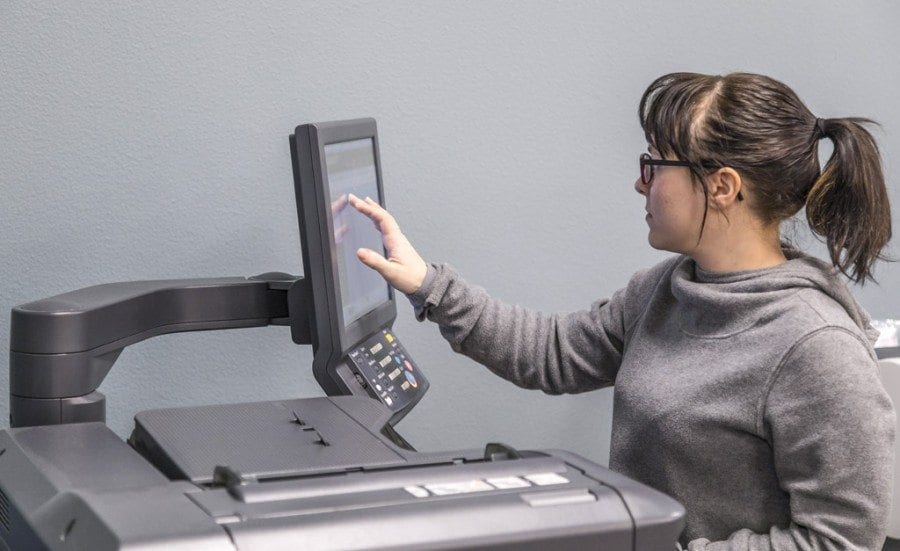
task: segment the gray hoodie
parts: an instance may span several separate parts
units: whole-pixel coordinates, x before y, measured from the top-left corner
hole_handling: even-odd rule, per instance
[[[880,380],[872,345],[876,336],[866,314],[831,267],[818,260],[786,248],[787,262],[773,268],[729,273],[705,272],[691,258],[679,255],[634,275],[627,286],[583,311],[550,316],[494,300],[481,288],[467,284],[447,265],[431,265],[422,288],[410,297],[419,317],[435,321],[452,348],[487,366],[493,372],[519,386],[552,394],[579,393],[615,384],[610,468],[677,498],[687,508],[686,527],[680,542],[692,550],[758,550],[881,549],[890,509],[895,413]]]

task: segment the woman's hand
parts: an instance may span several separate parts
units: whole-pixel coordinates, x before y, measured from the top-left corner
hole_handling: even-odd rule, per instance
[[[394,288],[406,294],[414,293],[422,286],[427,270],[427,265],[415,250],[401,231],[393,216],[368,196],[364,201],[350,193],[349,200],[352,206],[370,218],[382,235],[383,242],[387,255],[387,259],[375,251],[365,248],[358,249],[357,256],[364,264],[375,270]]]

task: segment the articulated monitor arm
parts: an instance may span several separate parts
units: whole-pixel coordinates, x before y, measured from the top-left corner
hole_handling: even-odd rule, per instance
[[[250,278],[225,278],[124,282],[93,286],[18,306],[12,310],[10,336],[10,425],[14,427],[97,421],[105,421],[105,396],[96,391],[125,346],[166,333],[290,324],[293,341],[299,344],[310,344],[310,289],[307,280],[282,273],[267,273]]]

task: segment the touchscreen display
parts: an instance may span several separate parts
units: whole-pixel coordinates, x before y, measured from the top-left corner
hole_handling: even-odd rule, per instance
[[[325,161],[331,198],[335,255],[338,271],[343,318],[345,327],[383,303],[389,300],[388,285],[378,273],[361,263],[356,256],[356,251],[363,247],[385,254],[380,232],[375,227],[371,220],[351,206],[346,198],[351,193],[361,198],[370,197],[379,201],[373,139],[363,139],[324,145]]]

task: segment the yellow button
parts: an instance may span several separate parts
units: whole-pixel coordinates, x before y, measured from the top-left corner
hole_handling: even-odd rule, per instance
[[[392,334],[388,333],[386,333],[385,336],[386,340],[390,343],[394,341],[394,338]]]

